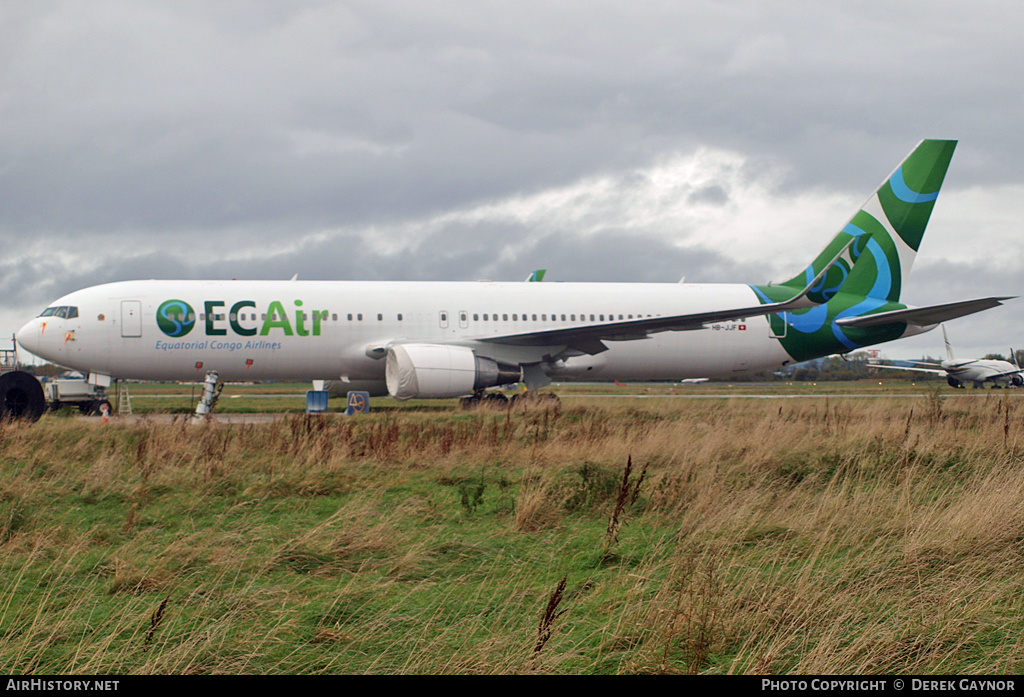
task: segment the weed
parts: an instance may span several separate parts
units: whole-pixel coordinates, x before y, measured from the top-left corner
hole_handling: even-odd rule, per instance
[[[562,600],[567,581],[567,573],[561,579],[554,590],[549,597],[548,601],[537,629],[537,639],[535,643],[533,651],[535,656],[541,652],[551,637],[553,627],[555,620],[563,614],[564,610],[557,610]]]

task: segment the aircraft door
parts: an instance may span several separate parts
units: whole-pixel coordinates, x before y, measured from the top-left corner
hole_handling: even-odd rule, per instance
[[[448,312],[442,309],[439,313],[439,326],[443,329],[447,329],[449,325],[449,319]]]
[[[787,330],[789,321],[787,312],[783,312],[768,316],[770,338],[785,338],[787,334]]]
[[[468,328],[468,312],[464,310],[459,312],[459,324],[460,328],[464,329]]]
[[[142,314],[141,301],[133,300],[124,300],[121,304],[121,336],[127,338],[142,337]]]

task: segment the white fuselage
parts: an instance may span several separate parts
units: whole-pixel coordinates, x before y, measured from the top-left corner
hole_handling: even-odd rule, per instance
[[[669,316],[728,307],[750,307],[759,303],[750,287],[739,284],[504,283],[492,282],[133,281],[102,285],[74,292],[54,302],[46,315],[31,320],[16,336],[21,346],[39,356],[68,367],[113,378],[186,381],[202,379],[206,371],[218,371],[221,380],[339,380],[383,394],[386,346],[410,342],[467,345],[501,362],[538,364],[551,377],[600,377],[624,380],[698,378],[784,365],[792,359],[771,335],[766,316],[720,322],[699,330],[659,332],[643,339],[607,341],[608,350],[594,355],[559,354],[557,346],[532,347],[480,341],[489,338],[645,317]]]
[[[946,375],[963,383],[972,383],[979,386],[985,382],[991,382],[996,385],[1010,385],[1020,381],[1020,370],[1010,362],[996,359],[947,359],[940,364]]]

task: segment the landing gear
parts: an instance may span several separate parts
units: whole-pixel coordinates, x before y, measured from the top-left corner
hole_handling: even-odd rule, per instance
[[[215,371],[209,371],[206,375],[202,396],[196,408],[195,417],[204,417],[209,416],[215,406],[223,387],[223,383],[219,382],[219,374]]]
[[[37,421],[42,415],[46,408],[46,401],[42,387],[36,378],[30,374],[20,371],[12,371],[0,375],[0,419],[6,420],[23,419],[32,422]]]
[[[505,395],[495,392],[488,392],[486,393],[477,393],[471,396],[463,397],[460,401],[460,405],[464,410],[474,409],[481,406],[488,406],[504,408],[508,405],[509,400]]]
[[[559,408],[561,403],[559,396],[553,393],[541,393],[528,391],[514,396],[512,400],[513,407],[518,406],[527,406],[550,407]]]

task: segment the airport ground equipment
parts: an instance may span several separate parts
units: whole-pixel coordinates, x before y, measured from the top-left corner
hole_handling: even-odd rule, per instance
[[[370,393],[366,391],[349,391],[347,394],[347,403],[345,415],[350,415],[366,413],[370,413]]]
[[[0,350],[0,420],[16,419],[39,420],[46,408],[46,398],[41,385],[35,376],[27,372],[18,370],[17,344],[10,350]]]
[[[309,390],[306,394],[306,414],[319,414],[328,412],[329,396],[328,390]]]
[[[90,384],[83,375],[80,377],[65,377],[49,379],[43,382],[43,389],[47,405],[50,410],[56,410],[66,405],[76,406],[82,415],[100,415],[105,407],[108,413],[112,411],[106,387]]]

